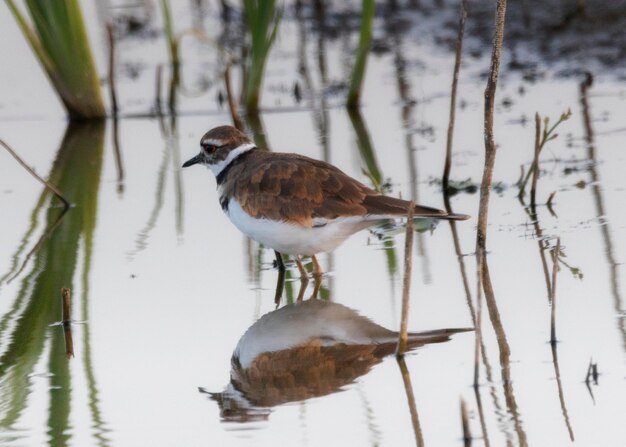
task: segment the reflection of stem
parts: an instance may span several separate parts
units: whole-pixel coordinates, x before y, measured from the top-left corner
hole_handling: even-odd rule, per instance
[[[0,145],[4,147],[18,162],[21,166],[25,169],[36,179],[41,183],[49,190],[58,198],[62,201],[66,209],[71,207],[70,203],[64,196],[62,192],[53,185],[42,178],[20,158],[18,154],[6,143],[0,139]]]
[[[449,220],[457,262],[458,262],[467,303],[474,327],[477,325],[476,314],[472,300],[471,292],[464,261],[464,257],[461,248],[455,221]],[[479,387],[474,387],[474,389],[479,415],[482,433],[486,447],[490,445],[480,394]],[[486,369],[488,382],[492,384],[491,373],[491,367],[488,360],[486,351],[481,334],[479,338],[481,356]],[[452,213],[449,194],[444,189],[444,202],[446,211],[450,214]],[[497,403],[494,405],[499,409],[499,404]]]
[[[398,91],[402,104],[402,122],[405,135],[405,144],[407,152],[410,182],[411,188],[411,199],[419,204],[418,187],[418,172],[417,167],[416,152],[413,146],[413,140],[411,130],[413,109],[415,104],[410,95],[410,86],[407,81],[406,70],[407,63],[402,51],[403,49],[402,41],[397,27],[391,21],[388,25],[389,30],[392,35],[395,49],[394,61]],[[418,256],[423,259],[422,266],[422,272],[425,284],[431,283],[430,264],[423,233],[417,233],[416,243]]]
[[[557,340],[556,339],[556,288],[558,268],[558,263],[560,252],[560,238],[557,238],[556,246],[554,250],[553,257],[553,265],[551,287],[551,293],[550,297],[551,305],[551,319],[550,342],[553,346],[556,345]]]
[[[132,258],[147,247],[147,241],[149,234],[155,226],[162,208],[164,200],[165,179],[167,172],[167,167],[170,151],[165,148],[163,154],[163,158],[157,179],[157,187],[155,195],[155,203],[147,221],[144,227],[138,232],[134,250],[129,253],[129,257]]]
[[[54,222],[42,235],[35,245],[29,252],[25,257],[19,269],[12,274],[12,270],[0,280],[0,284],[6,278],[7,278],[6,282],[9,283],[18,276],[19,276],[26,266],[32,255],[37,252],[40,247],[54,232],[59,226],[62,222],[65,215],[70,209],[66,208],[61,211],[58,217]],[[9,277],[9,273],[11,276]]]
[[[417,447],[423,447],[424,443],[423,436],[417,411],[410,375],[403,356],[397,357],[397,359],[404,385],[408,403]]]
[[[614,310],[619,315],[623,315],[618,320],[618,329],[622,336],[622,345],[626,351],[626,322],[619,285],[619,273],[618,269],[619,265],[614,255],[613,246],[610,229],[604,206],[604,202],[598,173],[596,169],[597,164],[595,153],[594,133],[591,124],[591,115],[587,96],[588,90],[591,86],[593,81],[591,74],[587,73],[586,79],[580,85],[581,101],[588,153],[588,157],[591,162],[589,166],[591,181],[591,190],[595,201],[597,217],[603,221],[599,226],[603,238],[605,255],[609,269],[610,279]]]
[[[362,406],[365,411],[366,426],[367,425],[370,436],[370,445],[374,446],[378,446],[380,443],[380,432],[375,421],[375,417],[374,408],[369,401],[362,387],[362,382],[357,383],[357,390],[362,402]]]
[[[483,437],[485,447],[490,447],[490,443],[487,430],[485,417],[482,402],[480,391],[479,387],[475,387],[474,392],[478,410],[480,424],[481,426],[481,430]],[[499,409],[499,404],[495,407]]]
[[[515,429],[517,433],[520,446],[528,446],[527,439],[522,426],[512,384],[510,369],[510,349],[500,317],[490,277],[488,265],[483,251],[482,280],[487,308],[492,326],[495,332],[500,355],[501,374],[502,378],[505,398],[508,410],[513,419]]]
[[[18,262],[21,255],[28,245],[30,238],[37,228],[38,220],[38,216],[46,201],[46,196],[45,191],[40,196],[30,216],[30,225],[26,233],[22,238],[16,251],[11,258],[11,266],[8,272],[0,278],[0,286],[9,278],[13,276],[18,267]],[[0,333],[2,330],[0,327]],[[21,269],[23,269],[22,265]]]
[[[542,268],[547,291],[547,296],[549,301],[551,300],[552,292],[552,286],[547,261],[545,255],[545,251],[547,247],[547,243],[543,239],[543,230],[541,229],[535,207],[531,205],[531,208],[524,207],[532,222],[534,230],[534,236],[537,240],[540,257],[542,264]]]
[[[179,236],[183,233],[184,209],[183,205],[184,197],[182,181],[181,176],[180,149],[176,124],[175,115],[172,115],[170,134],[168,140],[168,145],[173,154],[172,158],[174,175],[175,204],[176,226],[176,231]]]
[[[86,322],[82,329],[83,337],[82,341],[83,361],[88,391],[88,404],[93,420],[94,436],[97,440],[100,447],[105,447],[110,445],[110,441],[106,435],[108,430],[102,416],[98,391],[92,360],[91,341],[91,336],[89,323],[89,305],[88,300],[90,288],[89,273],[91,270],[91,264],[93,249],[93,230],[95,226],[95,218],[89,222],[85,237],[85,247],[84,266],[82,270],[82,321]]]
[[[447,134],[446,151],[446,155],[442,180],[442,187],[443,191],[447,191],[451,167],[452,147],[455,120],[457,87],[461,60],[465,23],[467,15],[468,0],[462,0],[461,13],[455,51],[455,61],[453,73],[453,77],[451,91],[449,121]]]
[[[563,416],[569,435],[571,441],[574,442],[574,434],[570,422],[567,410],[565,403],[563,390],[561,380],[559,367],[557,353],[557,346],[555,342],[551,346],[552,355],[554,368],[557,381],[559,399]]]
[[[112,124],[112,136],[113,148],[115,157],[115,161],[117,170],[117,190],[119,194],[122,194],[124,190],[124,170],[120,147],[119,138],[118,119],[115,117]]]
[[[358,109],[348,109],[348,114],[357,138],[357,145],[362,160],[367,168],[367,174],[372,182],[374,189],[380,192],[382,184],[382,175],[379,169],[374,150],[366,126]],[[387,257],[387,265],[391,283],[393,288],[393,281],[395,274],[395,250],[391,241],[386,241],[384,247]]]
[[[230,63],[228,63],[225,69],[224,74],[224,78],[226,91],[227,95],[227,99],[234,127],[243,132],[244,128],[243,123],[239,115],[235,99],[234,98],[234,94],[232,90],[232,86],[230,74]]]

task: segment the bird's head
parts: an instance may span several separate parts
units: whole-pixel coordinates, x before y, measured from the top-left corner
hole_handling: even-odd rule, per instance
[[[212,171],[216,176],[232,161],[240,155],[256,147],[255,145],[245,134],[234,127],[226,125],[213,128],[209,131],[201,138],[200,145],[201,149],[199,154],[185,162],[182,166],[183,168],[198,164],[204,165]]]

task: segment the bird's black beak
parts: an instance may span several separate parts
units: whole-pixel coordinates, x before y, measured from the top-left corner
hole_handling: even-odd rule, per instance
[[[199,154],[185,162],[182,166],[184,168],[194,165],[201,162],[203,160],[203,156],[201,152],[200,154]]]

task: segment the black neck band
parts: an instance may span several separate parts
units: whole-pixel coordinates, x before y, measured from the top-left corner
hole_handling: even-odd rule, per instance
[[[244,152],[239,155],[234,159],[216,176],[217,184],[220,185],[225,181],[228,174],[231,168],[240,163],[248,156],[250,152],[256,149],[256,147],[254,147]]]

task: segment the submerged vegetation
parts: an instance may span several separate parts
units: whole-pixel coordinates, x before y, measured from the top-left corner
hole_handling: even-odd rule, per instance
[[[105,111],[98,76],[94,62],[79,2],[78,0],[53,1],[42,1],[32,0],[26,1],[26,6],[33,23],[34,29],[29,23],[13,0],[5,0],[10,10],[64,105],[71,119],[87,119],[104,117]]]

